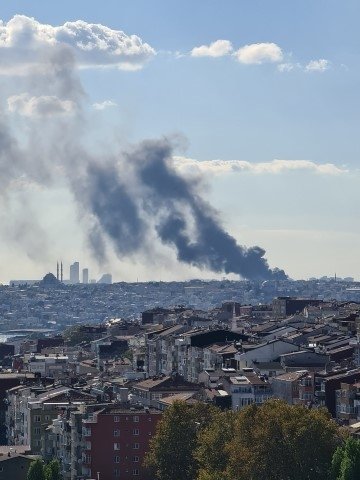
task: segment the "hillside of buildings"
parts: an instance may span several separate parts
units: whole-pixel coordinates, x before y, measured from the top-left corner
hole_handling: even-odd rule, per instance
[[[62,479],[69,480],[108,479],[134,479],[153,480],[154,474],[144,463],[150,452],[151,439],[156,438],[157,426],[177,406],[213,408],[222,415],[249,415],[252,410],[281,401],[282,408],[297,407],[305,420],[308,411],[318,419],[323,415],[343,437],[360,438],[360,305],[357,301],[358,285],[352,282],[324,280],[307,282],[205,282],[60,286],[26,285],[0,288],[0,310],[3,341],[0,345],[0,467],[15,480],[26,480],[25,472],[37,457],[46,462],[57,458]],[[199,480],[226,478],[224,471],[217,477],[201,476]],[[302,434],[305,444],[310,431],[307,423]],[[327,465],[335,451],[335,442],[328,451]],[[231,433],[224,422],[224,435]]]

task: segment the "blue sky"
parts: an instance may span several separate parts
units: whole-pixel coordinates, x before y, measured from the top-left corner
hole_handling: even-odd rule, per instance
[[[265,165],[276,159],[291,161],[305,160],[317,165],[331,164],[334,168],[330,173],[302,167],[275,171],[220,171],[215,176],[204,172],[204,178],[209,186],[204,195],[219,211],[224,225],[241,244],[264,246],[270,265],[283,267],[293,278],[338,274],[359,277],[360,262],[356,248],[360,238],[357,208],[359,201],[359,174],[358,170],[360,97],[357,92],[360,78],[359,34],[358,23],[360,4],[354,0],[281,1],[231,0],[223,1],[121,0],[101,2],[80,0],[56,2],[34,0],[3,2],[0,17],[5,25],[16,13],[33,17],[40,23],[55,26],[79,19],[136,35],[153,48],[156,54],[135,71],[124,71],[116,67],[80,69],[79,74],[86,96],[88,134],[85,140],[92,149],[100,149],[109,144],[122,145],[165,135],[178,135],[183,138],[177,154],[195,161],[236,160]],[[112,270],[116,279],[154,278],[154,268],[151,262],[118,259],[114,253],[108,264],[99,266],[91,259],[71,196],[66,186],[60,184],[40,191],[32,189],[25,194],[44,231],[49,231],[49,254],[41,258],[27,251],[26,245],[4,241],[0,260],[2,268],[1,280],[6,281],[11,277],[39,276],[52,267],[52,258],[62,256],[67,263],[76,258],[89,265],[96,276],[105,268]],[[236,60],[234,55],[194,57],[189,53],[196,47],[207,46],[218,40],[228,40],[233,45],[233,54],[246,45],[268,43],[277,45],[283,54],[281,60],[247,64]],[[217,276],[178,264],[172,257],[170,269],[157,264],[155,277],[166,279]],[[7,99],[24,92],[23,79],[11,80],[8,75],[0,79],[3,92],[2,105],[6,112]],[[325,61],[325,68],[309,68],[311,62]],[[93,105],[105,101],[113,104],[98,111]],[[12,192],[13,209],[17,209],[17,192]],[[10,116],[14,125],[20,120]]]

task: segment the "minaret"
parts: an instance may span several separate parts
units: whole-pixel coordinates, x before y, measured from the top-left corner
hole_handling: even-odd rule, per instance
[[[58,281],[59,279],[59,263],[57,260],[57,274],[56,277]]]
[[[63,282],[63,263],[61,260],[61,270],[60,281]]]

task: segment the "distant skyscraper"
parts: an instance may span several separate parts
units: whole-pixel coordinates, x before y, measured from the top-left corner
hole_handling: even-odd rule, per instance
[[[73,284],[78,284],[80,280],[79,273],[79,262],[75,262],[71,265],[70,266],[70,283]]]
[[[89,282],[89,272],[88,268],[84,268],[82,271],[82,283],[84,284],[88,284]]]

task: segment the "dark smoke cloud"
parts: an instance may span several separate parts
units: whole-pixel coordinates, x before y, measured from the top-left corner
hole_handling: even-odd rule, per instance
[[[246,248],[237,244],[235,239],[222,229],[216,213],[198,194],[199,186],[197,182],[186,179],[177,173],[172,162],[172,146],[167,140],[144,142],[136,149],[125,155],[121,165],[123,170],[131,170],[131,175],[126,175],[126,181],[121,176],[121,166],[119,172],[110,162],[89,166],[82,196],[86,201],[83,205],[96,217],[102,230],[111,238],[119,255],[123,256],[140,252],[154,231],[161,242],[176,249],[178,260],[191,265],[216,272],[235,273],[244,278],[255,280],[286,278],[284,271],[270,269],[264,256],[265,251],[259,247]],[[97,248],[97,254],[102,255],[102,251]]]
[[[145,224],[140,217],[136,199],[132,197],[126,186],[121,180],[118,172],[115,166],[109,164],[103,165],[93,164],[88,167],[86,174],[86,179],[83,185],[83,208],[87,209],[98,219],[99,225],[104,232],[110,237],[114,244],[119,255],[124,255],[138,251],[144,243],[145,233]],[[103,255],[103,243],[97,241],[92,243],[95,251],[98,255]]]
[[[264,256],[265,251],[259,247],[246,248],[237,244],[236,240],[223,229],[215,211],[201,197],[199,183],[181,176],[176,170],[172,160],[172,143],[166,140],[144,142],[138,147],[114,160],[105,156],[93,157],[81,147],[81,138],[86,120],[81,107],[85,96],[78,76],[73,51],[67,46],[59,45],[55,47],[47,46],[41,50],[41,60],[28,79],[25,93],[31,95],[53,95],[61,101],[70,99],[77,107],[72,120],[63,121],[58,119],[43,125],[33,121],[27,145],[20,148],[5,125],[0,125],[0,161],[2,186],[7,185],[13,180],[19,178],[50,186],[58,174],[65,176],[79,208],[80,215],[88,217],[89,229],[88,235],[91,248],[100,263],[106,260],[106,237],[111,240],[119,257],[136,256],[154,251],[152,244],[154,240],[174,248],[180,262],[216,272],[234,273],[244,278],[257,280],[286,277],[283,271],[270,269]]]

